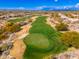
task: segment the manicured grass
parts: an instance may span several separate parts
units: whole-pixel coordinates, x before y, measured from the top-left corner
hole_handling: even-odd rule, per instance
[[[24,41],[26,45],[33,46],[36,48],[43,49],[44,49],[48,48],[49,44],[49,42],[47,38],[48,37],[43,36],[45,35],[39,34],[29,34],[25,39]]]
[[[24,54],[24,59],[41,59],[45,56],[50,54],[54,54],[64,51],[66,48],[66,46],[60,41],[59,36],[60,33],[53,29],[50,25],[46,24],[46,18],[48,17],[43,16],[39,16],[41,17],[38,17],[36,21],[33,23],[32,22],[32,27],[29,31],[30,34],[26,37],[24,38],[24,42],[27,46],[27,48]]]
[[[49,38],[51,38],[53,36],[58,36],[59,33],[53,29],[50,25],[46,24],[46,18],[48,17],[42,16],[40,17],[38,17],[36,21],[32,24],[32,27],[29,32],[32,33],[40,33],[47,36]]]
[[[21,17],[23,18],[18,18],[9,20],[9,22],[13,22],[14,23],[24,21],[30,18],[31,17]]]
[[[9,20],[9,22],[13,22],[14,23],[22,21],[26,20],[25,19],[17,18],[15,19]]]

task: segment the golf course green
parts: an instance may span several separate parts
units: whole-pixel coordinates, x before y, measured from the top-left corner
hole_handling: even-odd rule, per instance
[[[52,28],[50,25],[46,24],[46,21],[47,17],[45,16],[39,16],[36,20],[36,21],[32,23],[32,26],[30,30],[29,31],[30,34],[24,38],[23,42],[24,40],[24,42],[27,47],[24,53],[23,58],[26,59],[42,59],[46,56],[51,54],[55,54],[65,51],[67,48],[61,41],[59,38],[60,33]]]

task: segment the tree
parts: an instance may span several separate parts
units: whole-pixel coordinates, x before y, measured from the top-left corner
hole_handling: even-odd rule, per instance
[[[72,31],[74,32],[68,32],[61,34],[60,40],[61,39],[63,43],[64,41],[64,44],[70,47],[73,46],[71,47],[79,48],[79,33]]]

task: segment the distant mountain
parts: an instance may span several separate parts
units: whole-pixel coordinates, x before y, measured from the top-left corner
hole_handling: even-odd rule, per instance
[[[31,9],[23,8],[25,7],[13,8],[4,8],[0,9],[1,10],[27,10],[29,11],[34,10],[32,11],[36,10],[35,11],[39,10],[43,11],[41,10],[46,11],[70,11],[79,10],[79,7],[71,6],[52,6],[54,7],[50,6],[42,6],[40,7]]]
[[[51,10],[57,11],[61,11],[61,10],[65,11],[72,10],[70,11],[75,10],[79,10],[79,8],[73,7],[64,7],[66,8],[62,7],[46,7],[41,10],[50,11],[48,10],[53,11]]]

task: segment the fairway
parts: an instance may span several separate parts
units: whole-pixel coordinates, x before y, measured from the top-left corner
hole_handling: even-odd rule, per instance
[[[17,18],[9,20],[9,22],[11,22],[15,23],[27,20],[31,17],[29,16],[27,17]]]
[[[30,34],[24,38],[24,42],[27,47],[27,49],[25,51],[24,55],[24,59],[43,59],[43,57],[45,57],[47,55],[61,52],[65,50],[66,48],[66,46],[60,41],[59,36],[59,32],[53,29],[50,25],[46,24],[46,21],[47,17],[45,16],[39,16],[36,20],[36,21],[32,23],[32,26],[29,31]]]

